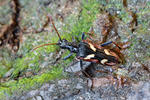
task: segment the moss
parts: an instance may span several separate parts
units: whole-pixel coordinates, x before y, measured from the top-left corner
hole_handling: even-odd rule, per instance
[[[36,46],[40,44],[43,44],[48,42],[55,43],[59,40],[56,34],[48,32],[41,32],[43,33],[26,35],[24,36],[28,39],[25,39],[24,43],[21,44],[21,47],[19,51],[16,55],[21,55],[21,57],[16,57],[18,58],[12,57],[13,58],[9,57],[14,55],[10,54],[9,55],[9,51],[2,54],[7,58],[4,58],[0,64],[1,65],[5,67],[1,67],[2,72],[0,72],[2,78],[9,69],[13,68],[15,69],[11,75],[11,79],[7,82],[1,83],[0,90],[0,98],[8,96],[10,96],[15,93],[23,92],[21,91],[26,91],[36,87],[38,85],[39,86],[53,79],[62,77],[61,76],[62,68],[62,64],[66,65],[70,63],[74,58],[74,56],[69,59],[65,61],[60,61],[64,63],[58,65],[59,67],[53,69],[51,65],[52,71],[47,72],[40,75],[36,75],[29,78],[24,78],[20,79],[27,70],[30,69],[35,73],[38,73],[41,69],[39,68],[40,64],[44,61],[44,55],[42,54],[47,54],[47,56],[50,52],[54,52],[57,48],[58,51],[59,47],[57,46],[49,46],[40,48],[33,52],[30,51]],[[66,38],[67,40],[72,41],[72,37],[77,37],[80,41],[81,37],[81,33],[84,32],[88,32],[90,28],[92,25],[92,23],[96,18],[97,13],[99,13],[99,3],[95,0],[83,0],[81,3],[81,7],[82,11],[78,20],[77,16],[72,15],[68,16],[68,19],[66,19],[66,25],[62,27],[62,38]],[[36,3],[32,3],[34,4],[32,10],[27,10],[31,4],[26,0],[22,1],[21,0],[21,4],[25,7],[22,10],[21,14],[25,16],[23,18],[21,21],[21,26],[24,26],[38,29],[42,23],[41,19],[44,20],[43,11],[41,14],[36,11],[40,4]],[[53,11],[49,8],[44,8],[45,12],[51,12]],[[62,57],[64,57],[69,54],[69,50],[62,55]],[[16,81],[12,79],[19,77],[18,81]],[[42,19],[38,17],[43,16]],[[39,9],[40,12],[43,9]],[[17,91],[19,87],[19,91],[17,92]]]
[[[101,12],[99,10],[100,5],[99,2],[98,2],[95,0],[83,0],[81,4],[81,11],[78,22],[77,23],[73,25],[72,29],[72,33],[78,35],[80,34],[80,36],[82,32],[88,32],[93,23],[93,22],[96,18],[96,15]]]
[[[53,32],[42,32],[38,34],[29,34],[25,35],[26,38],[19,51],[16,55],[22,55],[22,57],[20,57],[9,59],[3,60],[4,64],[0,63],[0,65],[6,66],[4,68],[0,68],[4,71],[0,73],[2,77],[10,68],[14,68],[15,69],[12,74],[10,80],[1,84],[0,91],[0,98],[4,97],[9,96],[16,93],[16,94],[30,90],[34,88],[36,88],[47,82],[56,78],[61,78],[62,68],[62,66],[66,66],[68,64],[73,60],[75,55],[69,59],[65,61],[62,60],[63,63],[60,64],[58,68],[51,66],[51,71],[46,72],[39,75],[32,76],[29,78],[25,78],[25,77],[21,79],[21,76],[30,69],[35,73],[38,74],[39,70],[45,70],[40,68],[39,67],[44,60],[44,53],[47,57],[50,52],[54,52],[55,53],[54,51],[60,49],[58,46],[53,46],[53,45],[45,47],[40,48],[33,52],[30,51],[35,47],[35,46],[46,43],[56,43],[58,40],[57,34]],[[75,37],[79,39],[77,40],[81,40],[81,36],[82,32],[88,32],[91,27],[93,24],[93,22],[96,18],[98,13],[100,13],[100,8],[104,7],[103,4],[107,5],[105,9],[112,8],[110,7],[114,6],[118,9],[119,9],[123,6],[119,3],[121,2],[115,3],[114,4],[116,5],[110,5],[105,2],[105,0],[81,0],[81,6],[80,4],[81,10],[81,11],[78,16],[73,15],[75,14],[70,15],[66,18],[64,22],[65,26],[61,26],[61,31],[60,31],[62,38],[64,38],[68,40],[68,41],[72,41],[72,37]],[[31,3],[31,1],[26,0],[22,0],[21,3],[23,7],[25,7],[22,11],[22,15],[24,16],[21,22],[21,26],[25,26],[30,28],[34,28],[36,29],[40,28],[45,16],[42,15],[45,13],[53,13],[53,10],[47,7],[46,8],[40,7],[38,6],[42,6],[36,1],[36,3]],[[120,17],[125,18],[124,21],[125,22],[129,20],[128,18],[128,14],[123,10],[120,15]],[[70,51],[66,51],[62,56],[62,58],[68,55]],[[30,5],[34,5],[31,11],[27,9],[31,7],[32,6]],[[19,75],[19,77],[18,81],[12,79],[14,79],[18,77]],[[56,26],[57,26],[59,20],[55,22]],[[5,55],[9,58],[10,55]],[[50,70],[49,67],[48,69],[44,69],[46,70]],[[38,13],[38,11],[40,12],[42,13]],[[17,91],[18,89],[19,87],[19,91]],[[114,2],[115,0],[111,1]]]
[[[11,95],[16,93],[16,94],[20,95],[19,94],[21,95],[21,93],[31,89],[34,89],[40,86],[44,83],[49,82],[51,80],[58,78],[62,78],[62,68],[58,67],[54,67],[52,70],[47,72],[40,75],[33,76],[32,78],[26,78],[20,79],[17,81],[12,81],[6,82],[1,84],[0,93],[0,98],[3,98],[7,96],[11,96]],[[6,94],[8,95],[5,95]]]
[[[16,55],[22,56],[20,57],[11,57],[15,55],[11,55],[8,50],[8,52],[4,51],[0,51],[0,53],[2,52],[4,57],[0,62],[0,77],[2,78],[9,69],[13,68],[15,69],[12,74],[10,80],[6,82],[0,84],[0,99],[4,100],[6,96],[11,97],[13,93],[14,94],[20,94],[23,92],[39,87],[43,84],[57,78],[61,78],[62,76],[63,66],[67,66],[73,60],[75,55],[65,61],[61,60],[58,64],[60,64],[56,66],[58,67],[48,66],[50,68],[41,69],[39,66],[44,62],[45,55],[48,56],[50,52],[56,53],[55,52],[55,50],[61,49],[57,46],[52,45],[40,48],[33,52],[30,51],[35,47],[35,46],[46,43],[56,43],[58,40],[57,34],[55,32],[51,32],[47,31],[49,32],[43,32],[36,34],[28,34],[23,36],[26,37],[26,38],[22,44],[21,43],[21,47],[19,51]],[[123,1],[114,0],[110,0],[107,4],[106,0],[81,0],[80,3],[81,3],[80,7],[81,11],[78,15],[74,14],[70,15],[65,18],[63,23],[66,25],[62,26],[60,32],[61,36],[69,41],[72,41],[72,37],[75,37],[79,39],[77,40],[81,40],[81,36],[82,32],[88,32],[97,16],[101,11],[100,10],[100,9],[105,10],[113,9],[120,12],[118,16],[124,21],[122,22],[126,24],[131,21],[131,17],[129,17],[129,13],[127,13],[123,7],[122,2]],[[48,14],[49,13],[54,15],[56,6],[55,4],[53,8],[42,6],[38,3],[43,1],[39,1],[20,0],[23,8],[22,7],[21,15],[23,16],[21,20],[21,26],[24,26],[30,29],[35,28],[35,29],[39,29],[43,23],[44,19],[45,18],[44,13]],[[145,16],[149,14],[149,10],[148,8],[150,5],[150,1],[145,8],[146,9],[138,9],[140,10],[138,11],[142,13],[137,13],[138,17],[138,21],[140,25],[139,28],[137,28],[136,32],[141,35],[142,34],[149,33],[148,29],[149,27],[149,20],[147,16]],[[140,51],[136,51],[138,46],[142,47],[146,45],[141,43],[147,43],[145,42],[139,43],[138,39],[136,35],[138,34],[132,36],[135,38],[132,38],[131,43],[132,43],[129,49],[128,50],[130,51],[129,55],[131,60],[135,60],[135,53]],[[2,17],[7,15],[10,9],[7,4],[7,6],[5,7],[0,7],[0,18],[1,16],[0,22],[8,23],[2,18],[6,17]],[[34,73],[38,74],[38,75],[32,76],[30,78],[22,77],[24,73],[28,71],[28,69],[32,70]],[[140,60],[143,61],[149,57],[150,57],[150,52],[148,47],[147,51],[144,56],[139,57]],[[68,51],[64,53],[63,52],[62,58],[66,56],[71,52]],[[58,25],[59,20],[54,19],[55,21],[56,26],[60,28],[59,26],[63,24]],[[38,72],[42,70],[44,73],[40,74],[40,76]],[[18,81],[12,79],[14,79],[18,77],[19,75],[19,77]],[[4,12],[4,8],[9,8],[7,9]],[[51,70],[46,72],[45,71],[45,70]],[[33,7],[32,9],[30,8]],[[10,18],[5,18],[8,19]]]

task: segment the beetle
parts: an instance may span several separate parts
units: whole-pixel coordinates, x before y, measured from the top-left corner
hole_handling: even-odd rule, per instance
[[[119,53],[121,54],[120,52],[118,53],[113,49],[111,49],[107,48],[107,45],[113,44],[117,46],[117,48],[121,49],[121,47],[116,44],[116,43],[112,41],[106,42],[102,44],[99,44],[101,45],[92,42],[89,38],[85,39],[85,34],[87,34],[83,32],[81,37],[81,41],[79,43],[75,42],[77,43],[69,42],[68,40],[64,39],[62,39],[58,31],[55,26],[54,22],[51,16],[49,16],[50,21],[52,24],[52,25],[56,32],[59,39],[57,43],[51,43],[40,45],[34,48],[33,50],[34,50],[43,46],[53,45],[57,45],[62,49],[66,49],[70,51],[70,54],[63,59],[65,60],[67,59],[75,53],[76,54],[76,58],[80,60],[80,64],[81,70],[83,70],[82,65],[83,67],[82,61],[86,61],[99,64],[105,65],[112,66],[122,63],[122,60],[120,56],[119,57]]]

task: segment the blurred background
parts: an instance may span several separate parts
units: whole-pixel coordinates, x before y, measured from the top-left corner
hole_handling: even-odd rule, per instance
[[[126,100],[124,99],[133,100],[148,100],[150,97],[150,48],[150,0],[0,0],[0,99],[3,100],[74,100]],[[125,55],[126,63],[122,65],[124,70],[125,70],[129,73],[123,77],[129,77],[131,80],[129,85],[126,85],[121,88],[116,88],[116,85],[98,83],[107,79],[102,79],[94,81],[98,88],[91,90],[89,85],[91,81],[82,75],[76,75],[74,72],[79,65],[74,55],[70,58],[64,61],[63,58],[69,54],[70,51],[62,50],[57,46],[52,45],[39,48],[34,51],[31,50],[39,45],[47,43],[56,43],[59,39],[51,23],[48,18],[48,16],[52,16],[56,27],[59,32],[61,37],[71,41],[75,40],[79,42],[81,39],[82,32],[90,32],[92,29],[101,42],[104,36],[103,32],[110,30],[106,41],[110,41],[112,40],[118,43],[123,42],[129,42],[130,46],[122,52]],[[65,72],[71,67],[73,67],[71,72]],[[123,71],[119,73],[125,73]]]

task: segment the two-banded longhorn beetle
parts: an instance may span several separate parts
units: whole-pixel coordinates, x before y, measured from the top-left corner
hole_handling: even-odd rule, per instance
[[[120,56],[121,55],[117,55],[119,54],[117,53],[112,49],[105,48],[105,46],[110,44],[112,43],[116,45],[119,49],[121,49],[116,43],[111,41],[109,42],[104,43],[100,45],[95,44],[88,40],[87,40],[81,39],[83,40],[79,43],[78,47],[77,58],[82,60],[87,61],[98,63],[104,65],[113,66],[115,65],[123,62]]]
[[[65,39],[61,39],[60,35],[57,30],[54,24],[52,17],[51,16],[49,17],[51,22],[52,22],[52,25],[56,32],[59,38],[59,39],[57,43],[51,43],[45,44],[38,46],[37,47],[32,50],[34,50],[40,47],[50,45],[58,45],[60,48],[69,50],[71,53],[63,59],[67,59],[74,53],[75,53],[78,60],[79,58],[80,62],[80,66],[82,70],[83,69],[82,66],[82,61],[85,61],[92,62],[104,65],[113,66],[118,64],[122,62],[121,59],[118,54],[113,51],[114,50],[112,50],[104,47],[112,43],[116,45],[119,49],[120,48],[116,43],[111,41],[109,42],[104,43],[99,45],[92,43],[92,41],[87,40],[89,39],[84,39],[86,34],[82,33],[82,40],[78,43],[73,44],[73,43],[68,41]]]

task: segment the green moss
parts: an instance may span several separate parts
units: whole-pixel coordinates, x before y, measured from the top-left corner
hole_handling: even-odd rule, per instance
[[[0,98],[2,98],[6,97],[5,93],[6,94],[8,95],[6,96],[12,96],[10,95],[17,93],[17,94],[21,94],[21,93],[31,89],[34,89],[40,86],[44,83],[49,82],[51,80],[58,78],[62,78],[62,68],[58,67],[54,67],[53,70],[47,72],[40,75],[33,76],[32,78],[26,78],[20,79],[17,81],[12,81],[6,82],[1,84],[0,91]]]
[[[61,78],[62,68],[62,66],[69,64],[74,58],[75,55],[69,59],[65,61],[62,60],[63,63],[60,64],[58,68],[51,66],[50,67],[52,68],[51,71],[46,72],[40,75],[31,76],[30,78],[26,78],[18,79],[18,81],[12,79],[18,78],[16,77],[20,76],[18,77],[25,75],[23,74],[29,70],[27,69],[31,69],[33,72],[38,74],[39,71],[44,69],[39,68],[40,64],[45,61],[44,60],[44,54],[48,55],[50,52],[54,52],[56,50],[61,49],[57,46],[53,45],[39,48],[33,52],[30,51],[35,47],[35,46],[46,43],[56,43],[58,40],[57,34],[53,32],[54,33],[46,32],[41,32],[43,33],[25,35],[27,39],[21,45],[21,47],[19,51],[16,55],[22,55],[22,57],[13,58],[5,60],[4,58],[3,62],[5,63],[0,63],[0,65],[4,66],[4,67],[0,69],[4,72],[0,72],[1,76],[4,76],[7,71],[11,68],[14,68],[14,70],[9,81],[0,84],[0,99],[7,96],[11,96],[11,95],[16,93],[16,94],[30,90],[38,87],[47,82],[56,78]],[[66,20],[65,26],[60,29],[62,29],[61,33],[62,32],[61,36],[71,42],[72,41],[72,37],[77,37],[80,41],[82,32],[88,32],[93,22],[96,18],[96,16],[99,12],[99,7],[102,5],[98,2],[100,1],[92,0],[82,0],[81,3],[81,8],[82,10],[78,19],[77,16],[71,15]],[[26,0],[25,1],[21,1],[21,5],[25,6],[24,12],[21,12],[24,16],[21,22],[22,27],[23,26],[30,27],[31,23],[32,24],[31,28],[36,28],[37,30],[40,26],[42,21],[41,20],[37,18],[42,15],[37,16],[37,8],[40,6],[35,3],[33,4],[35,5],[32,10],[25,10],[26,9],[30,6],[31,6],[29,2]],[[62,56],[62,58],[68,55],[70,51],[66,51]],[[52,10],[48,8],[45,8],[45,12],[51,12]],[[5,55],[9,58],[11,54],[9,55]],[[56,23],[55,21],[56,25],[57,27],[57,21]]]
[[[80,34],[80,36],[82,32],[88,32],[93,23],[93,22],[96,18],[96,15],[101,12],[99,10],[100,5],[99,2],[98,2],[95,0],[83,0],[81,4],[82,10],[80,14],[79,20],[78,20],[76,24],[73,25],[72,29],[72,33],[78,35]]]

